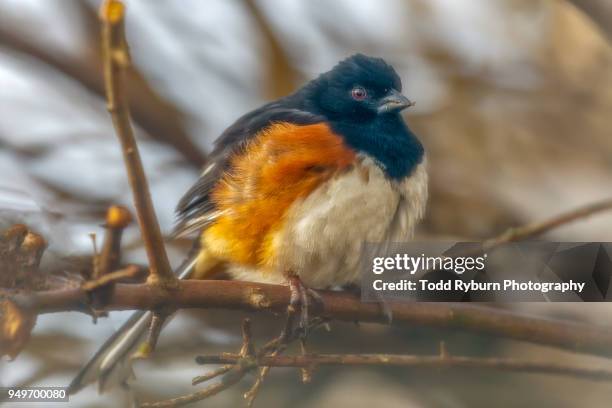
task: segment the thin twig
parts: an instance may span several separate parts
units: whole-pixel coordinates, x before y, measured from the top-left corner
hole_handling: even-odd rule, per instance
[[[196,362],[203,365],[214,364],[224,364],[221,368],[210,373],[205,379],[209,379],[239,367],[245,372],[260,368],[260,373],[256,381],[248,392],[244,394],[248,407],[252,406],[263,382],[271,367],[296,367],[302,370],[302,382],[309,382],[312,377],[312,372],[319,366],[331,365],[348,366],[398,366],[416,368],[471,368],[528,373],[551,374],[598,381],[612,381],[612,370],[604,368],[595,369],[587,367],[551,362],[509,358],[486,358],[462,356],[451,356],[444,341],[440,342],[438,355],[434,356],[387,354],[307,354],[302,341],[302,354],[298,356],[281,356],[280,353],[289,342],[302,337],[296,335],[286,336],[282,335],[269,342],[256,353],[252,348],[245,352],[245,345],[252,345],[249,333],[249,340],[243,340],[243,346],[239,354],[225,353],[218,355],[200,356],[196,357]]]
[[[597,213],[612,210],[612,199],[608,199],[599,202],[587,205],[551,218],[543,221],[535,222],[518,227],[512,228],[497,236],[483,242],[482,247],[483,251],[489,251],[506,243],[519,241],[538,236],[566,224],[586,218]]]
[[[132,218],[129,210],[121,206],[111,206],[107,211],[106,218],[104,226],[106,231],[105,232],[104,240],[98,263],[98,272],[102,275],[117,269],[120,265],[121,245],[121,240],[124,229],[128,226]],[[94,276],[95,279],[100,276]]]
[[[117,135],[120,140],[141,232],[149,261],[150,273],[149,278],[152,283],[158,283],[167,288],[175,288],[177,280],[172,271],[165,249],[162,236],[151,198],[148,185],[132,129],[127,98],[125,92],[125,72],[130,60],[125,36],[124,23],[125,6],[118,0],[106,0],[100,10],[100,16],[102,23],[102,42],[105,86],[107,99],[107,108],[111,115]]]
[[[217,382],[204,389],[191,394],[157,402],[144,403],[139,406],[142,408],[172,408],[181,406],[207,398],[217,394],[239,382],[246,374],[245,370],[238,366],[234,366],[233,369],[226,374]]]
[[[288,329],[291,324],[289,317],[280,335],[267,343],[255,355],[259,357],[264,356],[277,356],[283,353],[290,343],[297,339],[304,340],[298,331]],[[247,408],[251,408],[253,405],[263,383],[270,371],[271,367],[261,365],[256,379],[249,390],[243,396],[247,403]],[[326,321],[316,317],[310,320],[309,327],[304,328],[308,333]],[[306,379],[310,373],[310,369],[303,369],[303,379]],[[197,364],[202,364],[197,358],[196,359]]]
[[[232,365],[230,369],[222,368],[213,372],[215,376],[210,375],[194,378],[193,383],[200,378],[210,379],[223,374],[221,380],[200,391],[195,392],[191,394],[153,403],[145,403],[140,406],[143,408],[177,407],[201,400],[217,394],[240,381],[248,371],[254,368],[253,362],[255,361],[255,351],[252,339],[250,319],[244,319],[242,325],[242,345],[239,355],[240,361]]]
[[[249,390],[245,392],[243,396],[247,404],[247,408],[251,408],[252,407],[262,385],[270,370],[270,366],[261,366],[256,379]],[[281,350],[276,350],[271,353],[272,356],[275,356],[281,353]]]
[[[600,381],[612,381],[612,369],[584,367],[561,363],[509,358],[485,358],[462,356],[453,356],[446,354],[428,356],[418,355],[376,354],[307,354],[305,355],[286,356],[280,355],[259,357],[254,364],[258,366],[277,367],[291,367],[310,368],[328,365],[355,366],[397,366],[419,368],[472,368],[534,373],[553,374]],[[220,355],[198,357],[199,361],[211,364],[240,364],[241,356],[224,353]]]
[[[171,309],[165,308],[166,309],[161,309],[154,312],[149,325],[147,338],[144,342],[140,344],[138,348],[130,358],[133,360],[149,358],[151,354],[156,348],[158,340],[164,325],[171,314],[175,312],[175,309]]]
[[[244,318],[241,327],[242,331],[242,346],[240,351],[240,355],[244,357],[251,357],[255,356],[255,350],[252,338],[251,325],[250,319]]]
[[[88,280],[100,278],[101,274],[99,264],[100,259],[99,254],[97,242],[97,233],[90,233],[89,236],[91,241],[93,252],[92,263],[92,267],[91,272],[87,275]]]
[[[39,270],[39,268],[42,256],[48,245],[45,239],[39,234],[33,231],[28,231],[28,232],[21,243],[20,249],[21,261],[24,266],[31,268],[34,270]]]
[[[313,373],[314,369],[314,365],[313,367],[304,367],[301,369],[302,381],[305,384],[310,383],[312,380]],[[300,341],[300,347],[301,355],[304,356],[308,354],[307,352],[306,343],[306,338],[301,338]]]
[[[226,365],[203,375],[197,376],[192,379],[192,385],[195,385],[194,386],[220,376],[230,371],[234,366],[235,365]]]
[[[121,249],[121,239],[123,234],[123,230],[128,226],[131,221],[131,215],[126,208],[119,206],[110,206],[106,214],[104,239],[101,252],[98,254],[95,235],[92,238],[94,246],[93,269],[91,276],[86,277],[90,282],[86,283],[91,287],[95,281],[99,284],[91,298],[91,305],[94,311],[94,319],[101,316],[107,316],[106,312],[99,310],[107,304],[110,295],[111,287],[109,283],[120,280],[129,276],[112,276],[103,280],[102,277],[116,270],[120,267]],[[135,277],[139,270],[138,270],[128,277]],[[94,290],[85,288],[85,290]]]
[[[266,83],[264,88],[267,92],[268,99],[276,99],[294,91],[297,85],[300,81],[300,76],[297,70],[292,66],[291,61],[265,15],[255,0],[247,0],[242,2],[253,18],[255,24],[263,38],[265,44],[269,49],[268,55],[263,60],[267,65],[265,72],[265,79]]]
[[[81,286],[82,289],[87,292],[91,292],[121,280],[128,279],[132,279],[140,274],[140,268],[134,265],[130,265],[124,269],[119,270],[105,274],[96,279],[84,282]]]

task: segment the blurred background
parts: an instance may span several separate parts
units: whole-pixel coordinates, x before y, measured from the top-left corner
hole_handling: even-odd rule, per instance
[[[289,92],[356,51],[384,58],[396,68],[403,81],[405,94],[417,103],[405,117],[428,151],[431,198],[419,236],[437,239],[485,238],[521,223],[540,219],[612,195],[612,3],[607,0],[279,0],[183,0],[165,1],[127,0],[127,34],[134,66],[129,85],[132,112],[159,219],[166,234],[172,230],[175,204],[195,179],[214,138],[242,113]],[[90,233],[101,234],[100,224],[108,204],[132,205],[121,155],[104,103],[96,0],[0,0],[0,228],[19,221],[42,233],[51,244],[44,262],[92,253]],[[493,397],[497,406],[608,407],[612,398],[612,385],[547,376],[479,372],[360,369],[320,369],[309,386],[300,384],[298,371],[276,369],[266,381],[256,405],[278,407],[488,407]],[[157,354],[149,361],[137,363],[133,390],[98,395],[94,386],[71,398],[70,407],[126,406],[134,394],[143,400],[167,398],[192,391],[191,377],[203,373],[193,362],[193,355],[238,349],[239,312],[182,313],[163,333]],[[27,349],[13,362],[0,361],[0,385],[66,385],[94,350],[118,327],[127,314],[117,312],[93,325],[89,317],[74,313],[41,316]],[[314,333],[309,347],[315,351],[434,353],[443,338],[451,353],[537,357],[610,366],[609,362],[537,347],[438,330],[333,324],[331,333]],[[612,325],[612,308],[605,304],[518,304],[506,306],[534,315],[555,316]],[[549,239],[575,241],[612,241],[612,215],[603,215],[554,231]],[[240,406],[247,382],[200,404],[213,407]],[[126,261],[145,261],[137,228],[131,227],[124,242]],[[277,333],[281,318],[256,316],[255,329],[263,339]],[[178,265],[189,244],[169,241],[173,262]]]

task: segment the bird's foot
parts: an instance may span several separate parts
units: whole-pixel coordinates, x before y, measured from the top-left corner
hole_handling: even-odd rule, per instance
[[[314,305],[320,306],[324,303],[321,297],[315,290],[306,287],[297,275],[289,275],[288,281],[290,292],[290,301],[287,310],[287,320],[285,326],[281,335],[281,339],[285,341],[292,337],[306,338],[312,325],[312,321],[310,316],[310,312]]]

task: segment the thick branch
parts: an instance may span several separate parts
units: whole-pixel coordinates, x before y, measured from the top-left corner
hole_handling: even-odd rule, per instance
[[[129,58],[124,29],[124,7],[121,2],[114,0],[106,0],[102,6],[100,13],[102,25],[102,41],[105,85],[108,109],[111,115],[116,132],[121,144],[138,219],[149,262],[150,274],[150,279],[167,287],[173,287],[177,280],[172,271],[165,249],[162,236],[151,198],[148,185],[132,129],[127,97],[125,93],[125,71],[129,63]]]
[[[455,329],[551,346],[573,351],[603,356],[612,357],[612,329],[595,325],[529,317],[506,311],[483,306],[461,303],[411,303],[388,303],[395,323],[408,323],[412,325]],[[290,294],[287,286],[260,284],[235,281],[204,281],[188,280],[178,282],[179,289],[170,293],[158,287],[144,284],[116,284],[110,297],[107,310],[154,310],[163,306],[173,306],[179,308],[216,308],[285,313]],[[388,319],[378,303],[362,303],[357,296],[343,292],[320,291],[324,303],[323,310],[312,310],[317,315],[336,320],[386,323]],[[22,307],[37,308],[39,313],[86,310],[87,298],[82,289],[67,289],[58,291],[39,292],[27,295],[15,295],[12,300]]]

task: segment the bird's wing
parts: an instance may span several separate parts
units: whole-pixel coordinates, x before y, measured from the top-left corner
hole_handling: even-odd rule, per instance
[[[182,198],[177,207],[177,224],[174,231],[178,237],[202,230],[209,225],[219,216],[219,212],[210,198],[210,194],[228,167],[232,157],[243,149],[247,142],[262,130],[276,122],[286,122],[301,125],[315,124],[324,121],[324,117],[295,108],[288,107],[281,101],[268,104],[243,116],[227,129],[216,141],[213,150],[209,156],[209,161],[198,180]]]

